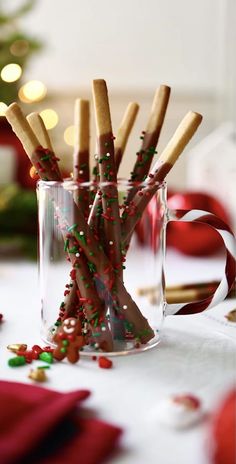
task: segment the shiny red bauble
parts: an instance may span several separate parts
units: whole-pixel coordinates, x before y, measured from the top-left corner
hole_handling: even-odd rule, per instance
[[[187,223],[175,221],[170,221],[167,227],[167,246],[175,248],[186,255],[199,256],[204,256],[212,254],[220,250],[223,245],[223,241],[216,231],[204,224],[194,223]],[[229,216],[224,206],[212,196],[208,194],[200,192],[168,192],[168,206],[170,210],[174,210],[179,209],[183,210],[200,209],[214,214],[225,222],[230,225],[230,221]],[[158,245],[158,238],[157,236],[160,232],[158,228],[153,226],[158,223],[159,218],[155,200],[152,199],[147,206],[145,211],[135,230],[140,244],[148,244],[154,241]],[[149,238],[151,234],[152,239]]]
[[[216,231],[206,225],[175,222],[169,222],[167,229],[167,245],[174,247],[183,253],[189,255],[201,256],[213,254],[223,246],[223,242],[219,235]],[[220,202],[210,195],[199,192],[186,192],[182,193],[170,193],[168,196],[168,207],[171,209],[185,209],[183,210],[197,209],[204,210],[214,214],[228,224],[230,223],[229,215],[227,214],[226,210]]]

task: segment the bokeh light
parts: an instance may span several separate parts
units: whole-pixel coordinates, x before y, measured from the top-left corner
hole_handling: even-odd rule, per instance
[[[15,63],[10,63],[3,67],[1,71],[1,76],[2,80],[9,83],[17,81],[21,76],[22,72],[22,70],[21,66]]]
[[[7,110],[7,106],[4,102],[0,102],[0,116],[4,116],[5,114],[6,108]]]
[[[73,125],[68,127],[67,127],[65,131],[64,132],[64,140],[67,145],[72,146],[74,145],[74,127]]]
[[[23,85],[20,89],[18,93],[19,98],[22,102],[26,103],[37,102],[41,100],[46,96],[47,90],[46,86],[40,81],[36,80],[32,80]]]
[[[20,39],[13,42],[10,47],[10,51],[12,55],[19,57],[21,57],[27,54],[29,50],[29,45],[28,41],[21,39]]]
[[[49,130],[53,128],[58,124],[58,119],[59,121],[58,115],[55,110],[51,109],[46,109],[42,111],[41,110],[40,115],[44,122],[46,129],[50,129]]]

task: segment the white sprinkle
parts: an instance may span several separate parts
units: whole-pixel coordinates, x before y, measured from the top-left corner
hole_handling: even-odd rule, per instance
[[[82,236],[85,234],[83,233],[85,232],[81,231],[78,233]]]
[[[93,205],[91,203],[89,206],[89,209],[91,209]]]
[[[127,309],[127,305],[123,305],[123,309],[126,310]]]
[[[79,174],[83,174],[83,170],[81,170],[80,169]]]
[[[106,157],[110,157],[110,153],[106,153]]]
[[[84,329],[83,332],[85,334],[87,334],[88,330],[86,329]]]
[[[113,241],[109,241],[109,245],[113,245]]]
[[[97,154],[94,155],[95,160],[98,160],[99,159],[99,155]]]
[[[97,343],[96,342],[94,346],[96,350],[97,349],[99,348],[99,344]]]
[[[76,253],[75,255],[77,258],[80,257],[80,253]]]
[[[101,331],[105,332],[106,331],[106,327],[104,326],[102,326],[101,329]]]

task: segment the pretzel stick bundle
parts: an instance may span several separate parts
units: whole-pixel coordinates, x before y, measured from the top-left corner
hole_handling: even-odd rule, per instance
[[[129,243],[132,233],[136,225],[148,203],[158,189],[159,186],[171,169],[196,131],[202,120],[202,116],[196,112],[189,111],[183,119],[158,160],[155,164],[149,175],[149,179],[146,183],[146,186],[135,195],[131,214],[129,214],[129,208],[126,208],[124,215],[123,213],[122,236],[123,244],[127,247]],[[132,214],[134,210],[136,214]]]
[[[100,243],[94,236],[79,209],[77,207],[75,220],[78,222],[67,227],[67,231],[74,237],[87,259],[87,264],[91,274],[100,279],[104,286],[111,285],[117,275],[112,268],[111,264],[103,251]],[[121,309],[124,309],[126,318],[132,325],[132,330],[135,336],[139,337],[141,343],[147,343],[154,335],[153,331],[146,320],[118,277],[119,287],[123,291],[119,297],[119,301],[121,305]],[[13,129],[24,146],[26,152],[33,163],[37,163],[40,158],[36,158],[35,151],[39,146],[39,142],[37,138],[33,133],[28,123],[17,104],[12,104],[6,112],[6,116]],[[48,159],[43,161],[47,169],[47,179],[56,181],[61,180],[56,174],[55,169],[51,170],[51,164]],[[96,310],[92,317],[97,317]],[[43,151],[42,147],[39,148]]]

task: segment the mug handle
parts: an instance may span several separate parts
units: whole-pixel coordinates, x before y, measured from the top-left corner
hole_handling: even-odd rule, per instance
[[[193,301],[188,303],[166,304],[165,311],[165,315],[183,315],[199,313],[205,310],[213,307],[225,299],[235,281],[236,271],[236,241],[232,231],[227,224],[215,215],[203,210],[168,210],[168,218],[167,222],[174,221],[197,223],[205,224],[216,230],[223,240],[226,252],[225,271],[221,281],[219,285],[213,293],[206,298],[198,301]]]

